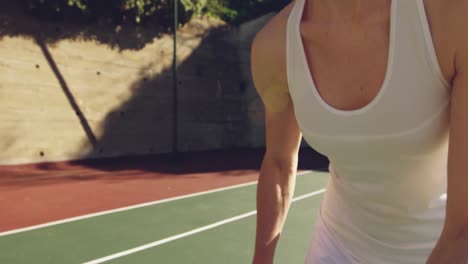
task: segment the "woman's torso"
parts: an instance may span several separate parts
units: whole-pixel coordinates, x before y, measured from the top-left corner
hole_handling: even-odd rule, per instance
[[[320,51],[327,54],[327,47],[308,30],[314,26],[307,27],[308,17],[303,16],[305,0],[297,0],[288,16],[286,51],[287,81],[297,120],[304,137],[310,145],[330,159],[330,179],[322,206],[322,218],[339,244],[360,263],[422,263],[438,239],[445,215],[446,172],[450,95],[447,79],[451,79],[450,54],[443,48],[438,49],[443,34],[430,31],[429,23],[437,30],[437,23],[425,17],[431,13],[429,4],[425,6],[422,0],[393,0],[391,4],[388,30],[376,30],[375,48],[370,51],[360,50],[360,43],[350,43],[350,58],[336,56],[339,43],[330,44],[329,56],[320,55]],[[361,46],[370,48],[369,42]],[[334,65],[329,58],[335,58]]]

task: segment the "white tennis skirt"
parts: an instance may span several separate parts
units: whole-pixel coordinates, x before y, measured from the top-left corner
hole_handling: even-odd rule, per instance
[[[305,262],[305,264],[352,264],[357,263],[353,259],[343,253],[344,252],[334,240],[330,232],[325,225],[321,216],[320,209],[317,211],[319,211],[315,226],[314,231],[310,245]]]

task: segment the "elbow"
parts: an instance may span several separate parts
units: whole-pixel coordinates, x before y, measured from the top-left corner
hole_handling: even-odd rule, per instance
[[[280,156],[280,158],[276,155],[268,153],[268,149],[266,153],[266,155],[265,153],[263,164],[269,167],[273,170],[281,174],[282,175],[289,175],[287,176],[293,175],[296,173],[298,160],[298,156],[296,155],[292,157],[289,156],[285,157]]]
[[[270,190],[274,192],[276,197],[277,202],[283,204],[287,204],[291,201],[294,194],[295,182],[295,178],[297,167],[297,163],[295,158],[285,158],[275,157],[275,155],[270,155],[266,152],[262,166],[259,181],[259,186],[261,189],[266,188],[265,190]]]

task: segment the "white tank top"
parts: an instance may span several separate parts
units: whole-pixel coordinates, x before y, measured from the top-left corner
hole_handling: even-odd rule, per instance
[[[297,120],[306,141],[315,149],[330,159],[330,177],[321,208],[322,219],[340,248],[357,263],[373,264],[392,263],[425,263],[439,237],[444,222],[445,212],[450,94],[450,88],[439,67],[424,7],[423,0],[392,0],[389,54],[386,76],[379,93],[368,105],[356,110],[339,110],[327,104],[318,93],[308,67],[300,32],[300,24],[306,0],[297,0],[289,18],[287,33],[287,64],[288,84]]]

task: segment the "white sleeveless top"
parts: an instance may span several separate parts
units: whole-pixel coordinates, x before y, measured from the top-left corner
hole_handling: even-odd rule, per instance
[[[321,208],[321,215],[334,240],[347,255],[358,263],[372,264],[393,263],[425,263],[439,237],[444,222],[445,212],[450,94],[449,85],[442,75],[437,59],[424,7],[423,0],[392,0],[388,65],[384,82],[377,96],[367,105],[357,110],[339,110],[327,104],[318,93],[308,67],[300,32],[300,24],[306,0],[297,0],[288,21],[287,40],[287,66],[288,82],[297,120],[306,141],[315,149],[329,158],[331,174]]]

